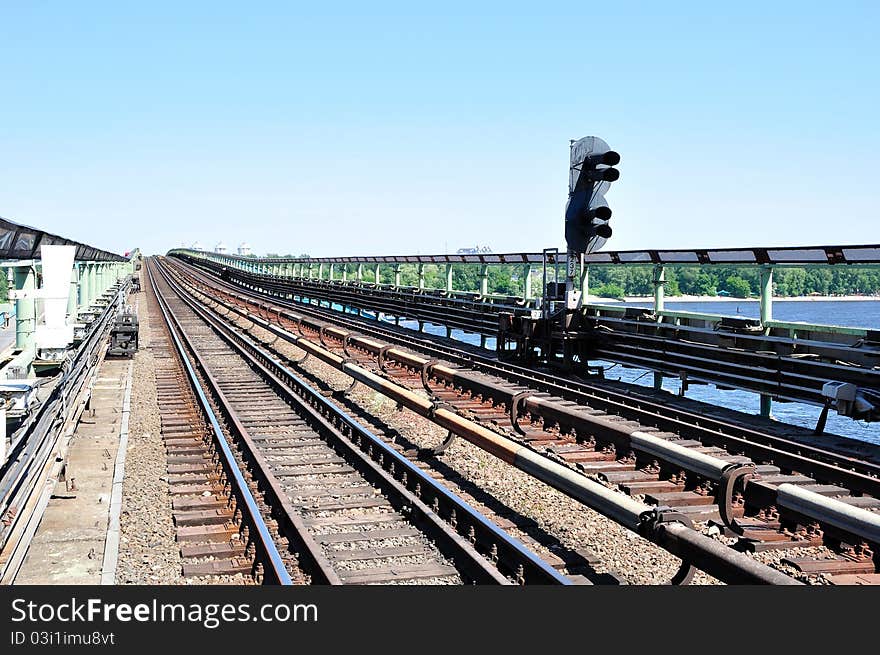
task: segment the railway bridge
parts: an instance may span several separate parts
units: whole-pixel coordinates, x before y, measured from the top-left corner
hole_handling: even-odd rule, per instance
[[[2,219],[0,245],[13,317],[0,371],[4,415],[0,480],[0,574],[4,583],[465,584],[877,584],[880,580],[880,445],[874,425],[880,417],[880,327],[784,321],[773,317],[773,273],[788,267],[880,267],[880,245],[588,252],[573,266],[572,251],[355,257],[273,258],[180,248],[146,257],[138,249],[119,255]],[[761,282],[758,316],[669,309],[665,282],[670,269],[688,266],[754,268]],[[595,266],[649,269],[654,294],[641,303],[590,301],[590,272]],[[754,411],[727,406],[723,392],[699,400],[695,386],[753,397]],[[772,416],[780,405],[804,407],[809,420],[795,425]],[[518,281],[519,295],[491,287],[498,267]],[[613,379],[612,370],[639,371],[638,380]],[[458,288],[462,279],[477,280],[476,288]],[[864,436],[844,428],[864,425]]]

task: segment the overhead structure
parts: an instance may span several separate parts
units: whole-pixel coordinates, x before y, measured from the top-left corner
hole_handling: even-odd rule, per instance
[[[13,222],[0,216],[0,260],[21,259],[39,259],[41,245],[64,245],[76,247],[74,259],[78,261],[126,262],[126,258],[118,254],[103,250],[35,228]]]

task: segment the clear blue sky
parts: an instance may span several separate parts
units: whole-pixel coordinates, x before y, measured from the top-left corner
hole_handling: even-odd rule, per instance
[[[22,2],[0,1],[0,215],[120,252],[135,245],[152,254],[198,238],[203,244],[251,242],[253,250],[334,255],[441,252],[479,243],[502,253],[562,244],[569,139],[591,134],[601,136],[622,154],[621,177],[609,194],[615,232],[608,249],[879,242],[878,197],[880,166],[878,6],[877,2],[601,3],[422,3]]]

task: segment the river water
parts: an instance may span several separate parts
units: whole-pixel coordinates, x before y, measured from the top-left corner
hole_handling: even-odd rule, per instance
[[[796,301],[774,300],[772,308],[773,319],[780,321],[803,322],[817,324],[880,329],[880,300],[834,301],[812,300]],[[677,302],[666,300],[665,309],[673,311],[687,311],[699,313],[731,315],[753,318],[759,318],[759,302],[755,300],[737,300],[710,302]],[[620,303],[628,306],[653,307],[652,302],[638,302],[636,303]]]
[[[880,330],[880,301],[871,300],[861,301],[793,301],[775,300],[772,308],[774,320],[876,329]],[[759,395],[741,390],[723,391],[712,385],[689,386],[687,397],[751,414],[757,414],[759,410]],[[666,302],[665,309],[672,310],[752,317],[759,317],[759,303],[755,301],[736,301],[696,302]],[[874,443],[880,444],[880,424],[857,421],[839,416],[831,410],[825,431]],[[771,415],[777,420],[804,427],[815,427],[821,408],[807,404],[774,402]],[[653,375],[642,370],[628,369],[608,363],[612,368],[605,373],[607,377],[647,386],[653,385]],[[681,385],[679,379],[664,379],[663,389],[678,394]],[[652,303],[625,303],[632,306],[652,307]]]
[[[796,301],[774,300],[773,315],[774,320],[876,329],[880,330],[880,300],[855,301],[829,301],[815,300]],[[713,385],[691,385],[686,393],[687,397],[750,414],[758,414],[760,401],[757,394],[739,390],[719,390]],[[666,301],[665,309],[710,314],[732,315],[757,318],[760,314],[758,301],[691,302]],[[827,432],[851,437],[880,445],[880,423],[868,423],[839,416],[832,410],[829,415],[826,427]],[[812,429],[816,424],[821,408],[807,404],[773,402],[772,415],[776,420]],[[653,386],[653,377],[650,371],[626,368],[609,362],[598,362],[608,366],[605,377],[644,386]],[[453,338],[477,345],[481,342],[479,336],[454,329]],[[675,394],[680,392],[680,379],[666,378],[663,383],[663,389]],[[445,327],[426,325],[425,332],[445,336]],[[401,321],[401,326],[417,329],[416,321]],[[652,302],[625,303],[630,306],[652,307]],[[496,340],[489,338],[486,345],[494,350]]]

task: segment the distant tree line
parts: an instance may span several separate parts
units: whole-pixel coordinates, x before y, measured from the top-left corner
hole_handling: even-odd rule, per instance
[[[813,294],[826,295],[880,295],[880,269],[848,266],[775,268],[773,274],[774,295],[784,297],[801,296]],[[760,294],[760,274],[758,268],[747,268],[716,266],[665,267],[665,293],[670,296],[687,295],[715,296],[719,294],[742,298]],[[648,296],[653,294],[652,267],[590,266],[590,293],[599,296],[620,298],[625,295],[638,296]]]

